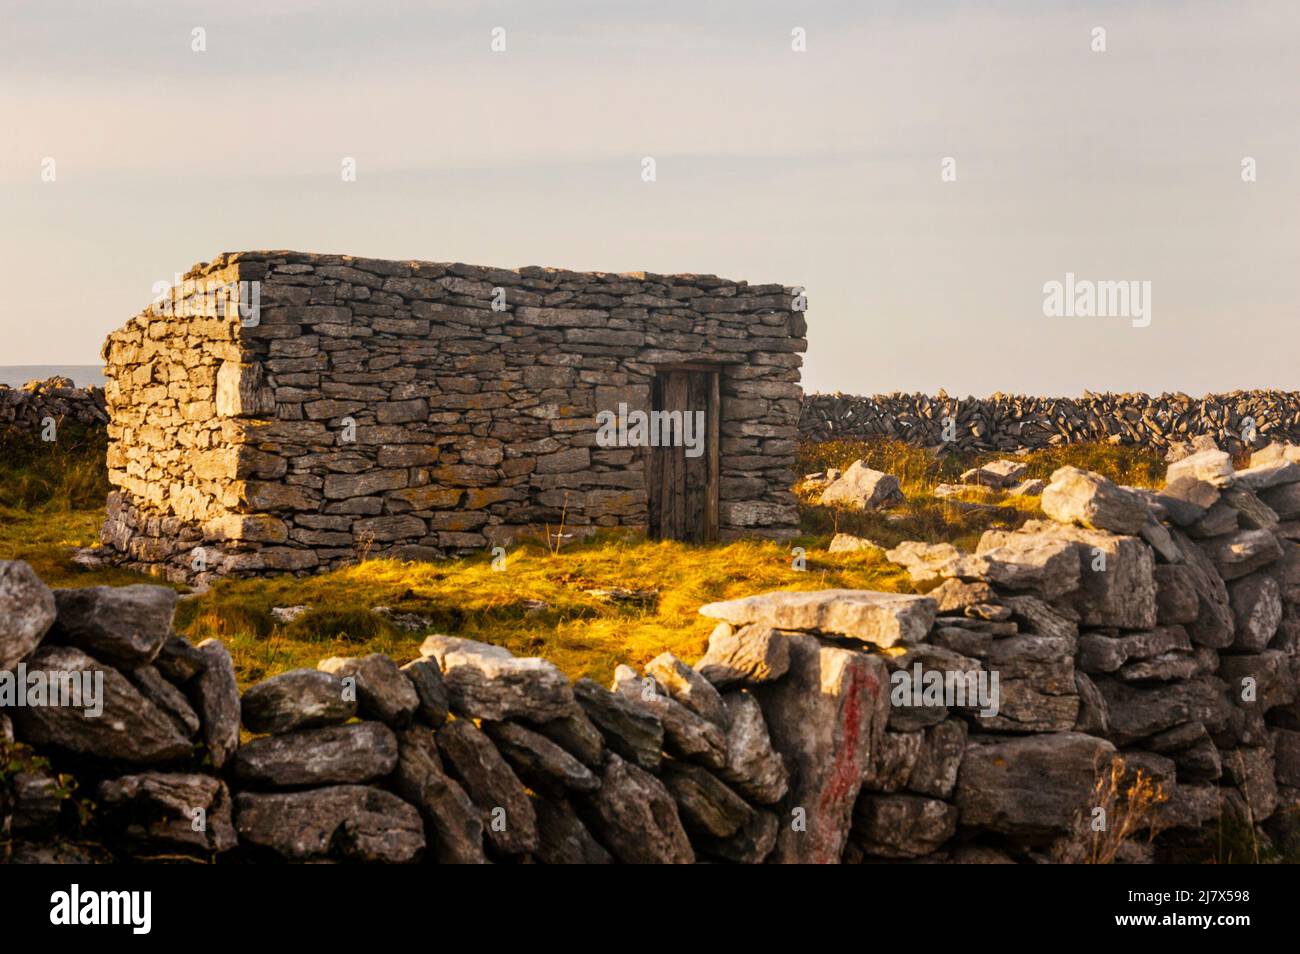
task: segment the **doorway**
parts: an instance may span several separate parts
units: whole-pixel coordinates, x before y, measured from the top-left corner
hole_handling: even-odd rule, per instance
[[[647,470],[648,492],[648,535],[653,539],[668,539],[694,543],[713,542],[718,538],[720,388],[718,367],[706,365],[671,365],[658,368],[652,389],[652,430],[660,446],[650,446]]]

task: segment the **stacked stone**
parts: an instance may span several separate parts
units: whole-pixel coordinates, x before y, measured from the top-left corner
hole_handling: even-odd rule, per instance
[[[0,564],[0,667],[103,672],[107,699],[101,720],[56,708],[13,709],[0,729],[74,772],[103,808],[95,823],[106,846],[125,858],[164,852],[305,860],[618,862],[1071,861],[1089,857],[1094,813],[1121,758],[1126,786],[1139,770],[1159,785],[1162,799],[1139,826],[1158,835],[1121,844],[1119,861],[1196,861],[1211,855],[1229,821],[1290,853],[1300,844],[1300,448],[1273,445],[1238,473],[1222,451],[1203,451],[1171,466],[1162,491],[1135,490],[1073,467],[1059,469],[1041,495],[1045,519],[984,535],[973,554],[948,544],[904,543],[887,554],[930,592],[921,596],[848,590],[769,593],[702,607],[718,624],[695,667],[666,653],[638,672],[619,666],[611,690],[584,678],[572,684],[549,662],[452,636],[429,636],[417,660],[400,667],[385,657],[337,658],[266,680],[238,697],[229,656],[215,640],[193,647],[172,634],[173,593],[149,585],[49,592],[22,563]],[[78,857],[56,840],[62,796],[55,776],[36,767],[0,787],[0,813],[17,835],[20,857]],[[900,674],[997,676],[996,697],[932,698],[895,692]],[[239,745],[240,719],[255,739]]]
[[[104,712],[84,718],[80,708],[42,704],[15,707],[0,714],[0,741],[23,743],[54,762],[53,770],[33,765],[0,784],[0,819],[17,842],[16,861],[90,860],[101,856],[67,842],[66,792],[54,772],[67,769],[95,796],[99,807],[81,840],[98,839],[108,857],[135,858],[163,854],[243,860],[478,863],[490,861],[684,863],[702,859],[758,863],[773,851],[779,820],[768,808],[786,793],[786,767],[772,746],[759,703],[744,685],[767,684],[791,670],[784,643],[765,631],[717,641],[701,668],[727,690],[721,693],[702,675],[667,654],[649,664],[645,682],[621,667],[615,692],[584,678],[573,685],[551,663],[469,640],[430,635],[417,659],[401,667],[383,655],[323,660],[317,668],[285,672],[237,693],[230,657],[216,640],[194,647],[171,630],[176,593],[154,585],[48,591],[24,562],[0,563],[0,669],[103,674]],[[254,737],[241,745],[240,724]]]
[[[1209,395],[1198,399],[1179,393],[1084,394],[1080,399],[995,394],[987,398],[957,398],[898,393],[865,397],[838,393],[809,395],[803,402],[799,426],[800,439],[815,441],[842,439],[896,439],[918,446],[968,452],[1031,450],[1074,443],[1091,442],[1143,447],[1165,453],[1200,436],[1235,454],[1262,447],[1272,441],[1300,442],[1300,392],[1258,390]]]
[[[56,773],[66,769],[76,776],[80,792],[96,802],[95,823],[111,849],[127,856],[180,853],[201,856],[225,852],[236,846],[229,789],[217,774],[239,743],[239,699],[231,657],[220,643],[211,639],[195,647],[174,634],[172,622],[177,595],[171,589],[146,585],[49,590],[24,562],[0,562],[0,669],[15,674],[7,689],[32,686],[21,674],[54,673],[62,687],[102,684],[101,713],[83,714],[92,700],[83,694],[56,706],[48,693],[7,699],[0,715],[0,748],[17,741],[57,760],[56,769],[35,761],[19,771],[9,795],[9,831],[17,844],[10,861],[86,861],[96,856],[59,837],[69,820],[62,806],[69,792]]]
[[[190,564],[192,551],[209,534],[237,533],[242,521],[229,519],[237,485],[250,468],[237,441],[239,426],[219,409],[230,410],[230,394],[219,395],[218,370],[240,357],[238,301],[218,304],[203,294],[208,284],[214,288],[238,281],[238,269],[216,265],[191,269],[169,297],[153,305],[108,337],[102,351],[107,380],[105,395],[109,415],[107,465],[114,491],[108,497],[106,522],[100,535],[103,542],[124,554],[130,564],[143,568],[183,559]]]
[[[64,377],[53,377],[43,381],[30,381],[19,390],[0,383],[0,431],[16,430],[35,435],[41,434],[47,420],[53,420],[57,427],[69,422],[86,427],[100,427],[108,421],[103,388],[77,388],[71,379]]]
[[[892,824],[905,814],[901,806],[865,812],[862,851],[880,857],[933,857],[938,844],[957,833],[951,855],[976,847],[1013,856],[1072,858],[1080,854],[1078,820],[1092,805],[1098,769],[1117,755],[1160,785],[1167,799],[1156,811],[1153,824],[1164,832],[1150,848],[1161,861],[1205,856],[1222,816],[1295,847],[1300,755],[1300,639],[1297,634],[1300,511],[1287,505],[1300,490],[1300,448],[1272,445],[1236,474],[1226,452],[1204,451],[1170,466],[1165,488],[1159,493],[1120,487],[1100,476],[1068,467],[1056,471],[1041,500],[1048,520],[1030,520],[1018,532],[988,531],[972,555],[948,545],[905,544],[888,552],[919,584],[931,585],[941,613],[927,641],[890,665],[997,671],[1002,685],[997,716],[962,711],[969,734],[952,798],[956,818],[916,807],[910,840]],[[887,792],[928,762],[929,734],[947,723],[927,707],[899,717],[895,708],[874,786]],[[976,831],[997,832],[1004,840],[995,842]]]
[[[799,371],[807,326],[793,289],[693,275],[579,273],[533,267],[514,270],[278,252],[233,253],[190,271],[190,283],[259,282],[260,310],[255,323],[232,307],[218,320],[171,317],[153,307],[111,336],[104,349],[111,427],[110,477],[116,488],[103,538],[139,565],[191,579],[195,547],[203,549],[202,572],[238,574],[335,567],[367,553],[429,558],[507,543],[522,528],[644,526],[647,520],[646,449],[597,445],[597,413],[648,409],[657,367],[705,362],[720,369],[719,528],[724,538],[753,533],[786,537],[796,530],[796,505],[790,491],[800,400]]]

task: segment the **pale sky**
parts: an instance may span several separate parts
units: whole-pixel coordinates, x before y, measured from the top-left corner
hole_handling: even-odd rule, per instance
[[[803,376],[808,391],[1080,394],[1081,390],[1211,391],[1300,385],[1300,6],[1297,0],[1066,2],[779,2],[764,0],[409,2],[4,0],[0,12],[0,365],[96,363],[102,338],[149,302],[153,284],[227,249],[274,248],[502,266],[540,265],[601,271],[701,272],[807,288],[810,345]],[[1151,281],[1151,325],[1140,329],[1124,318],[1044,317],[1043,285],[1070,272],[1082,279]],[[357,181],[341,181],[342,157],[356,158]],[[641,181],[642,157],[656,159],[657,182]],[[492,28],[505,28],[506,52],[491,52]],[[1242,182],[1242,158],[1255,159],[1258,181]],[[205,29],[207,52],[191,51],[193,28]],[[955,158],[957,181],[941,181],[943,158]],[[791,50],[794,28],[806,30],[806,52]],[[1095,27],[1105,29],[1106,52],[1091,51]],[[55,159],[55,182],[41,181],[45,158]]]

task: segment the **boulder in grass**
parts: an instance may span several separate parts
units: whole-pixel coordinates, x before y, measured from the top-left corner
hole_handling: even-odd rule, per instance
[[[0,561],[0,670],[11,670],[23,659],[35,650],[54,622],[56,614],[56,603],[53,594],[37,576],[28,564],[22,561]]]
[[[1022,462],[1008,459],[1000,459],[968,470],[961,475],[961,479],[964,484],[970,484],[998,489],[1008,488],[1020,482],[1027,471],[1027,465]]]
[[[855,462],[837,479],[826,487],[819,499],[820,504],[828,506],[842,506],[859,510],[871,510],[904,502],[905,500],[896,477],[867,467],[863,459]]]
[[[835,534],[827,548],[829,553],[846,553],[883,550],[881,546],[868,539],[841,532]]]

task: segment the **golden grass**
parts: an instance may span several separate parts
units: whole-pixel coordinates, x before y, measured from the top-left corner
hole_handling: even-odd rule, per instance
[[[495,643],[521,655],[545,655],[572,677],[589,676],[605,683],[619,662],[639,666],[666,650],[692,662],[704,651],[712,624],[696,612],[705,603],[775,589],[861,588],[911,592],[907,574],[876,551],[829,555],[825,548],[836,529],[866,536],[888,547],[905,539],[948,540],[970,548],[986,528],[1015,527],[1038,512],[1037,498],[1013,498],[978,487],[965,491],[961,499],[984,507],[970,510],[932,493],[935,483],[954,478],[969,461],[936,461],[924,452],[901,444],[851,445],[840,443],[803,449],[800,473],[850,463],[854,454],[901,476],[908,503],[888,511],[856,514],[819,507],[806,499],[801,509],[805,535],[791,544],[752,541],[704,546],[650,542],[630,533],[610,531],[552,553],[543,545],[525,544],[510,550],[504,571],[494,570],[488,555],[425,564],[376,559],[317,576],[222,581],[206,593],[184,598],[177,612],[177,630],[195,641],[217,636],[229,646],[244,684],[333,655],[383,652],[401,661],[415,657],[425,632],[440,632]],[[51,586],[81,586],[154,580],[119,569],[84,570],[70,561],[73,548],[94,545],[104,516],[102,509],[75,509],[82,477],[68,487],[48,480],[58,473],[55,459],[21,466],[47,480],[47,498],[16,506],[0,503],[0,559],[26,559]],[[1049,472],[1068,459],[1128,481],[1144,470],[1140,457],[1112,448],[1028,455],[1031,472]],[[658,591],[648,607],[609,602],[584,591],[617,588]],[[421,631],[408,632],[374,610],[376,606],[423,619]],[[272,607],[307,606],[309,612],[291,623],[275,622]],[[68,473],[92,473],[102,462],[69,462]],[[792,547],[806,550],[806,570],[795,570]]]

